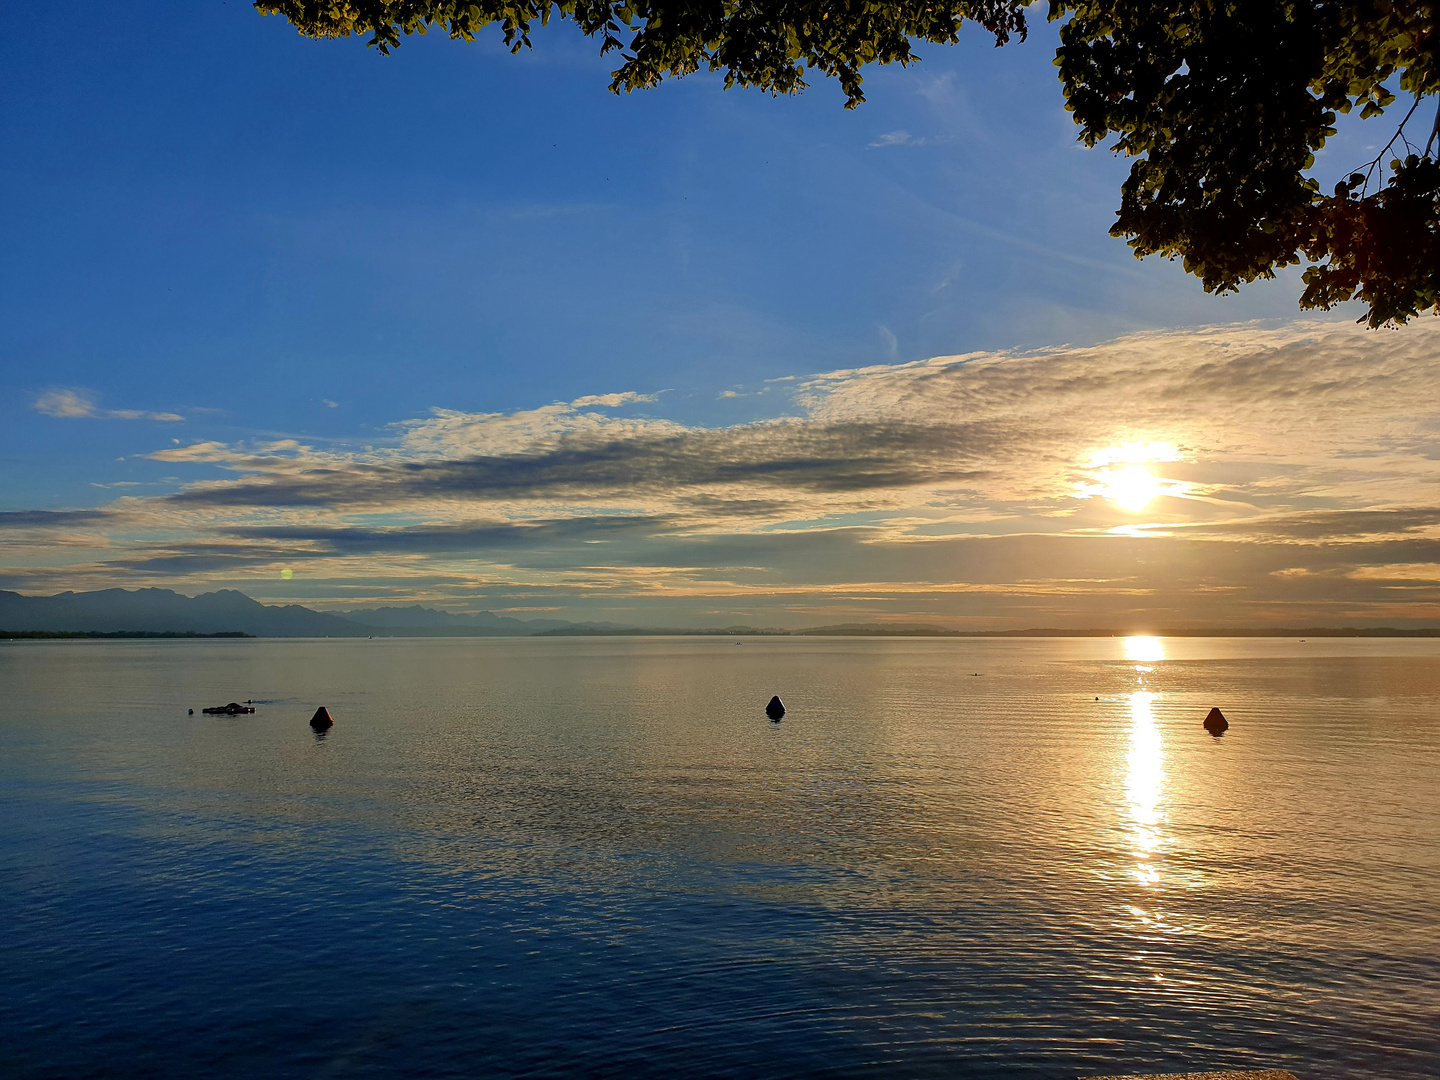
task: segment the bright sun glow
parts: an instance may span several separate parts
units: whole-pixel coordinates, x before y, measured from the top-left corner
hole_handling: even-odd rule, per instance
[[[1138,442],[1129,442],[1107,447],[1092,453],[1088,466],[1093,469],[1121,465],[1154,462],[1172,462],[1181,460],[1181,456],[1177,448],[1170,444],[1155,442],[1146,443]]]
[[[1141,511],[1160,491],[1160,483],[1143,465],[1132,464],[1105,476],[1105,495],[1124,509],[1131,511]]]
[[[1090,475],[1089,479],[1075,485],[1078,498],[1105,498],[1128,512],[1142,511],[1152,500],[1161,495],[1183,495],[1190,488],[1186,482],[1157,477],[1148,466],[1155,463],[1180,461],[1183,457],[1175,446],[1162,443],[1129,442],[1104,448],[1091,454],[1086,467]]]

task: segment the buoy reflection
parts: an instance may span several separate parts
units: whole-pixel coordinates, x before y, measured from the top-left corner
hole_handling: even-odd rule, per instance
[[[1162,739],[1153,713],[1153,702],[1159,695],[1146,691],[1135,691],[1130,694],[1131,727],[1125,784],[1131,821],[1131,832],[1136,862],[1134,873],[1143,884],[1152,885],[1158,883],[1159,873],[1154,861],[1164,843],[1161,828],[1165,774]]]

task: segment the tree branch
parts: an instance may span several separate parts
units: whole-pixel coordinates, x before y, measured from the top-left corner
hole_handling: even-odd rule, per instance
[[[1415,101],[1402,119],[1396,132],[1375,157],[1360,168],[1352,171],[1352,176],[1364,169],[1365,183],[1362,192],[1368,189],[1369,180],[1378,166],[1381,171],[1381,180],[1384,175],[1383,160],[1396,141],[1403,139],[1403,133],[1406,126],[1418,108],[1423,98],[1417,94]],[[1437,123],[1440,123],[1440,115],[1437,115]],[[1410,146],[1409,142],[1405,139],[1406,147]]]

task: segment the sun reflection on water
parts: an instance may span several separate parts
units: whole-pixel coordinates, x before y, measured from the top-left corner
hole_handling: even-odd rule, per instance
[[[1134,662],[1143,663],[1165,660],[1164,639],[1159,637],[1151,636],[1133,636],[1122,639],[1126,658]]]
[[[1143,885],[1152,886],[1158,883],[1159,872],[1155,862],[1165,842],[1160,826],[1163,820],[1162,805],[1165,781],[1163,743],[1153,712],[1153,704],[1158,695],[1144,690],[1130,693],[1131,725],[1125,784],[1130,816],[1130,830],[1135,858],[1134,875]]]

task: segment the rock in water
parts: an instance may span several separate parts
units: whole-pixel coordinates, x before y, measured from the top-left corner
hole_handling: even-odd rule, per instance
[[[766,714],[773,720],[779,721],[785,714],[786,710],[780,698],[777,695],[772,697],[766,707]]]
[[[310,720],[310,726],[317,731],[325,730],[333,726],[334,722],[326,707],[320,706]]]
[[[1205,729],[1215,736],[1219,736],[1228,729],[1229,725],[1221,710],[1217,707],[1212,707],[1203,722]]]

